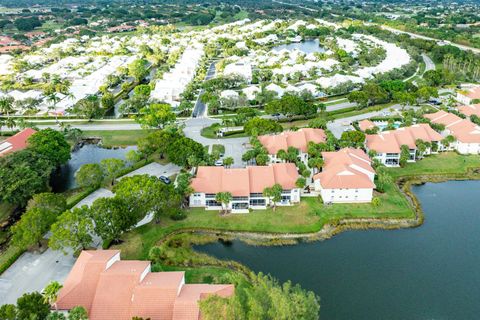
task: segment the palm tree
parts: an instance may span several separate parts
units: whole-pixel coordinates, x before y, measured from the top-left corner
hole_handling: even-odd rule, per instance
[[[58,297],[58,294],[60,290],[63,286],[58,282],[56,281],[52,281],[44,288],[43,293],[45,303],[48,303],[56,308],[56,301]]]
[[[16,122],[14,118],[10,118],[10,117],[5,120],[5,126],[11,130],[16,127]]]
[[[4,97],[0,98],[0,113],[5,114],[6,114],[7,118],[9,117],[9,113],[14,111],[13,106],[14,101],[13,97],[7,96],[9,97]]]
[[[222,214],[224,214],[226,213],[228,209],[228,205],[232,199],[233,198],[231,193],[229,192],[219,192],[221,193],[217,193],[215,199],[216,201],[221,203],[222,205]]]
[[[277,184],[276,184],[271,187],[266,187],[263,191],[263,196],[268,198],[272,201],[273,207],[274,212],[276,208],[276,203],[280,202],[282,199],[282,193],[283,189],[281,185]]]
[[[234,159],[231,157],[226,157],[223,161],[223,163],[227,168],[231,166],[234,162]]]

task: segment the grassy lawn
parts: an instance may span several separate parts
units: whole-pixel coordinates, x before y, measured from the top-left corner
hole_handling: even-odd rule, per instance
[[[248,214],[233,214],[222,216],[216,211],[206,211],[200,207],[187,210],[187,219],[180,221],[173,221],[165,218],[160,224],[150,224],[143,226],[124,235],[122,244],[114,247],[122,250],[122,255],[127,259],[147,259],[150,248],[156,244],[173,231],[191,228],[254,232],[277,233],[306,233],[319,231],[324,224],[345,218],[414,218],[415,214],[408,201],[393,182],[382,195],[377,192],[374,196],[380,198],[380,204],[377,208],[370,204],[342,204],[324,205],[320,199],[315,197],[302,199],[301,203],[292,207],[278,207],[275,211],[271,209],[253,211]],[[389,168],[388,172],[395,178],[406,176],[426,174],[465,174],[468,167],[480,167],[480,156],[461,156],[452,152],[430,156],[416,163],[408,164],[403,168]]]
[[[84,131],[84,135],[87,137],[97,137],[102,138],[103,146],[108,147],[117,147],[136,145],[138,140],[148,135],[153,130],[117,130],[107,131],[99,130],[97,131]]]
[[[212,147],[212,152],[210,153],[215,154],[224,154],[225,152],[225,146],[220,144],[213,144]]]
[[[461,156],[454,152],[447,152],[429,156],[415,163],[409,163],[403,168],[389,168],[388,171],[395,179],[401,176],[412,176],[433,174],[434,175],[442,175],[449,174],[453,175],[458,174],[463,174],[467,173],[468,168],[480,168],[480,156],[471,155]]]
[[[215,131],[218,127],[214,125],[209,126],[204,128],[202,128],[201,133],[202,136],[206,138],[215,139],[223,139],[243,137],[247,137],[248,135],[244,132],[240,132],[221,137],[216,135]]]

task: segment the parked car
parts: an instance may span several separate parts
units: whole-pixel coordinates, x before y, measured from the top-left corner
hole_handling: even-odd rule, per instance
[[[223,160],[220,159],[220,160],[215,161],[214,165],[217,166],[223,166]]]
[[[160,176],[159,178],[162,182],[166,184],[170,184],[171,182],[171,181],[168,177],[164,176]]]

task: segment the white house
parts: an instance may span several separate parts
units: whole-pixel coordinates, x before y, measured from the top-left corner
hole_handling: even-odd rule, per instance
[[[239,61],[226,65],[223,74],[226,76],[233,76],[235,75],[240,76],[245,79],[246,82],[250,83],[252,80],[252,67],[250,63],[250,62],[244,60],[240,61]]]
[[[191,185],[194,191],[190,196],[189,201],[190,207],[205,207],[206,210],[222,210],[222,204],[216,201],[216,194],[222,192],[230,192],[232,196],[232,200],[226,205],[226,209],[234,213],[247,213],[251,209],[266,209],[268,205],[273,201],[269,198],[264,196],[263,192],[265,188],[278,184],[282,186],[282,199],[276,205],[288,206],[300,202],[300,189],[296,186],[296,182],[299,177],[296,167],[293,163],[280,163],[267,166],[252,166],[244,168],[239,168],[227,169],[223,167],[212,167],[202,166],[198,167],[196,175],[192,180]]]
[[[466,90],[460,91],[457,92],[456,100],[461,103],[465,105],[469,105],[474,103],[472,101],[480,99],[480,86],[473,86],[470,88],[466,88]]]
[[[456,140],[453,145],[453,148],[462,154],[480,154],[480,127],[467,119],[463,119],[454,114],[441,110],[435,113],[423,115],[433,123],[445,125],[445,130],[442,132],[443,136],[452,135]]]
[[[322,198],[325,203],[358,203],[371,202],[373,195],[375,172],[371,165],[371,161],[365,152],[361,149],[345,148],[335,152],[322,152],[322,156],[324,161],[323,171],[313,176],[315,191],[320,192]]]

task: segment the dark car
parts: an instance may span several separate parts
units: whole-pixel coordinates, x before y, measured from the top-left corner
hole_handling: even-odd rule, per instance
[[[170,184],[171,182],[171,181],[168,177],[164,176],[160,176],[159,178],[162,182],[166,184]]]

